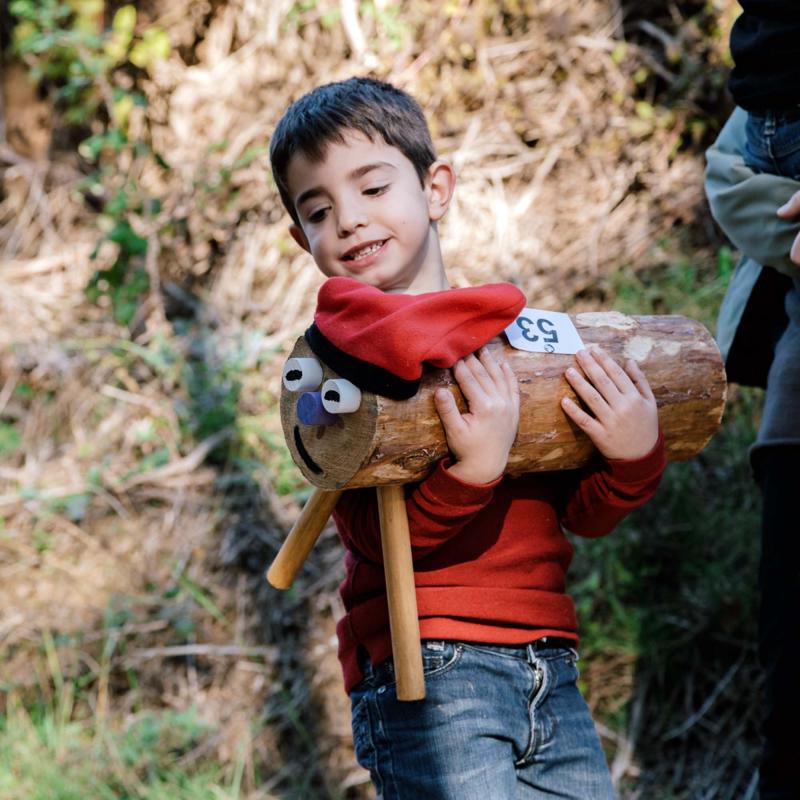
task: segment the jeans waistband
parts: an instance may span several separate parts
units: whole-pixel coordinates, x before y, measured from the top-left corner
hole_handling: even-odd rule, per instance
[[[556,651],[570,650],[575,651],[577,644],[576,640],[568,637],[546,636],[525,644],[515,645],[499,645],[487,643],[465,642],[445,640],[422,640],[423,651],[429,655],[442,650],[449,645],[456,647],[464,646],[526,661],[530,660],[535,654]],[[359,664],[365,679],[373,676],[381,682],[394,680],[394,666],[391,658],[377,665],[373,665],[364,650],[359,655]]]
[[[761,120],[771,120],[775,122],[792,122],[800,120],[800,104],[793,106],[788,106],[784,108],[774,108],[748,112],[751,117]]]

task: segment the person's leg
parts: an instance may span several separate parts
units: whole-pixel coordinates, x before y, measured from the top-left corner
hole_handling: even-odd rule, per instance
[[[517,764],[518,789],[515,800],[540,800],[556,798],[563,800],[612,800],[616,797],[607,763],[590,712],[577,687],[578,670],[574,650],[545,650],[534,655],[533,663],[542,676],[540,692],[532,699],[530,711],[533,733],[529,748]]]
[[[426,677],[426,699],[413,702],[398,702],[390,663],[373,669],[366,664],[366,680],[351,692],[354,740],[358,761],[369,770],[380,800],[512,800],[516,791],[515,763],[528,747],[530,728],[528,711],[529,699],[537,693],[536,673],[526,659],[525,648],[479,648],[447,642],[423,642],[423,655]]]
[[[759,625],[759,656],[765,672],[765,709],[763,726],[764,746],[760,774],[760,791],[762,800],[784,800],[800,797],[800,770],[797,763],[796,722],[800,713],[800,692],[798,688],[798,666],[800,662],[800,543],[797,499],[800,486],[800,446],[779,445],[760,448],[754,453],[754,465],[763,496],[761,559],[759,576],[760,598]]]

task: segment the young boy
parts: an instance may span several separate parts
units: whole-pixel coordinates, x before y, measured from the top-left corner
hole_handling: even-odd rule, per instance
[[[631,510],[653,496],[665,464],[655,402],[644,375],[632,361],[623,369],[600,349],[576,355],[582,371],[567,369],[566,378],[592,414],[565,398],[563,411],[593,439],[601,455],[592,469],[509,478],[502,476],[518,426],[519,394],[515,374],[484,349],[455,363],[454,374],[469,406],[463,415],[447,390],[434,395],[451,454],[425,480],[407,488],[407,506],[415,571],[427,696],[419,702],[398,702],[395,690],[375,490],[351,490],[343,495],[334,515],[346,551],[346,577],[341,587],[346,613],[338,628],[345,685],[351,697],[355,748],[383,800],[502,800],[549,797],[602,800],[615,797],[610,776],[588,709],[577,688],[577,625],[572,600],[565,592],[565,575],[573,551],[561,528],[583,536],[604,536]],[[390,85],[370,79],[356,78],[318,88],[289,107],[270,141],[273,174],[292,220],[291,233],[326,276],[347,276],[387,292],[418,294],[448,290],[437,231],[456,184],[452,167],[436,157],[423,113],[411,97]]]

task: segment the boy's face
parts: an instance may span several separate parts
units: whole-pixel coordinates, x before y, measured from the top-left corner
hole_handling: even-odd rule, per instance
[[[450,166],[439,161],[431,165],[423,186],[413,165],[403,153],[380,138],[372,141],[358,131],[346,132],[344,143],[329,143],[322,162],[313,162],[302,154],[295,155],[290,162],[287,174],[288,185],[301,225],[292,225],[291,232],[296,241],[311,254],[320,270],[327,276],[347,276],[388,292],[418,293],[448,288],[434,223],[444,215],[453,189],[454,175]]]

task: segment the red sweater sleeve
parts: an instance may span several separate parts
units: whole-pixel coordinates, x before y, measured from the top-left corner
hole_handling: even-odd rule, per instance
[[[500,478],[489,484],[477,485],[464,482],[453,476],[447,468],[451,463],[448,458],[438,463],[433,472],[423,482],[406,486],[406,506],[408,517],[413,559],[427,555],[456,535],[491,501],[495,486],[500,482]],[[367,559],[377,563],[383,563],[376,489],[369,488],[346,491],[336,506],[334,517],[345,546]]]
[[[598,537],[608,534],[630,512],[643,504],[655,494],[666,465],[663,436],[660,430],[658,440],[650,452],[638,460],[604,460],[602,468],[580,473],[581,477],[568,498],[560,520],[563,527],[572,533],[586,537]]]

